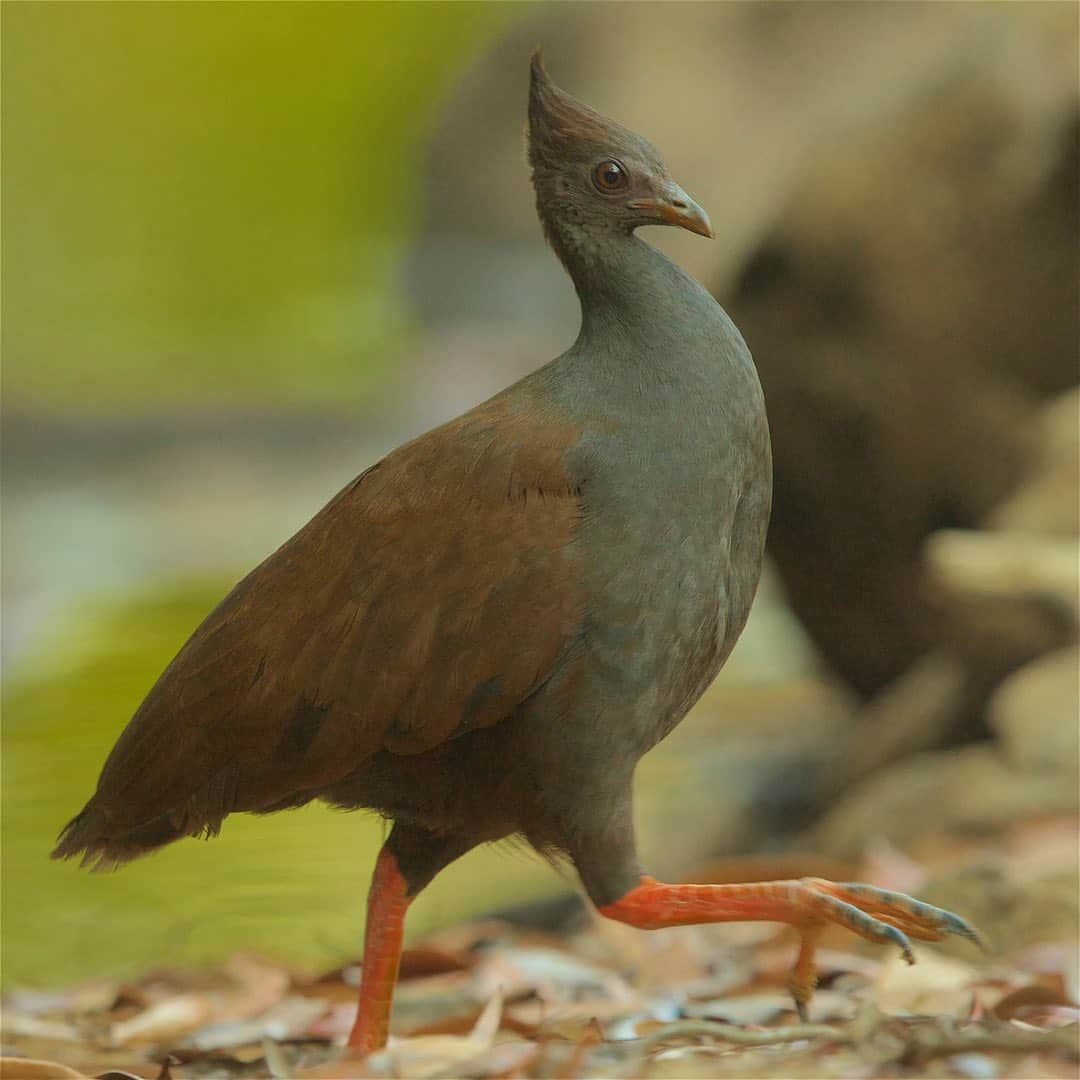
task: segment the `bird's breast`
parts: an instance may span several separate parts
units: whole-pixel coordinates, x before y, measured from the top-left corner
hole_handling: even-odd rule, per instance
[[[760,574],[771,487],[767,434],[760,392],[752,367],[729,379],[708,370],[682,385],[673,382],[619,410],[609,397],[611,423],[589,427],[574,451],[571,469],[581,474],[585,505],[581,531],[588,594],[586,635],[589,673],[606,702],[617,702],[643,751],[669,732],[714,679],[744,625]]]

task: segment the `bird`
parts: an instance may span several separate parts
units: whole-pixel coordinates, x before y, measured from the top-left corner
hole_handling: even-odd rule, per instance
[[[554,85],[537,50],[531,59],[528,96],[528,155],[539,223],[581,300],[581,331],[568,351],[478,406],[401,446],[356,477],[302,528],[237,584],[194,632],[150,690],[108,755],[92,798],[61,832],[53,856],[109,870],[183,837],[216,835],[230,812],[264,814],[320,800],[340,808],[374,810],[392,823],[375,865],[368,898],[358,1010],[347,1044],[360,1055],[386,1046],[407,907],[442,869],[480,844],[516,837],[552,859],[569,860],[599,914],[642,929],[737,920],[771,920],[793,924],[802,942],[788,986],[801,1013],[814,990],[814,946],[823,927],[835,922],[876,943],[895,943],[911,962],[911,940],[977,935],[960,917],[900,894],[817,879],[741,884],[669,884],[645,875],[635,850],[632,777],[639,759],[677,725],[719,672],[747,620],[761,571],[772,494],[770,442],[763,395],[749,350],[730,318],[701,285],[637,234],[639,227],[664,224],[712,238],[710,217],[677,183],[652,144]]]

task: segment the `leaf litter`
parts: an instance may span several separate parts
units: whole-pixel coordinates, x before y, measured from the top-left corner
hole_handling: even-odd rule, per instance
[[[1003,1080],[1080,1077],[1080,1004],[1077,1000],[1077,929],[1054,923],[1040,939],[990,956],[921,946],[915,968],[842,932],[826,934],[819,955],[820,984],[805,1023],[799,1022],[784,986],[796,951],[792,931],[768,923],[686,927],[649,934],[587,915],[577,927],[557,934],[486,918],[448,928],[405,950],[389,1046],[363,1059],[350,1056],[343,1045],[353,1019],[360,968],[356,963],[314,976],[261,957],[236,955],[215,971],[157,970],[129,982],[102,980],[51,991],[12,989],[3,999],[1,1077],[16,1080],[191,1080],[195,1078],[418,1078],[559,1078],[952,1077]],[[1077,822],[1057,819],[1037,827],[1022,824],[994,850],[1003,874],[1026,879],[1034,870],[1075,870]],[[911,853],[873,844],[858,872],[862,879],[890,888],[963,872],[963,849],[952,843]],[[711,867],[712,880],[730,879],[739,866]],[[985,859],[985,842],[971,840],[968,855]],[[793,874],[789,855],[779,875]]]

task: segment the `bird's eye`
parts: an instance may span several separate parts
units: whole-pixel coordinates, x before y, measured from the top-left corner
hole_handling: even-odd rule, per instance
[[[627,171],[619,162],[612,160],[606,160],[597,165],[593,172],[594,183],[601,192],[608,193],[618,192],[625,189],[628,185],[629,180]]]

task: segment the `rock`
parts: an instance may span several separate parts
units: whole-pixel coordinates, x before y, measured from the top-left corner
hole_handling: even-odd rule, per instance
[[[1075,537],[1011,531],[946,529],[935,533],[928,539],[924,549],[930,575],[949,593],[980,597],[1042,598],[1069,610],[1075,610],[1080,599],[1080,544]]]
[[[1080,813],[1080,746],[1078,686],[1080,651],[1074,646],[1053,652],[1020,668],[1002,684],[990,700],[989,715],[1001,745],[982,744],[961,749],[917,754],[864,777],[833,803],[813,834],[817,842],[829,853],[853,858],[873,839],[883,837],[905,849],[933,832],[954,836],[993,834],[1030,819]],[[927,673],[928,705],[947,700],[949,668],[941,667],[934,682]],[[920,708],[908,698],[900,718],[912,731],[919,732]],[[855,732],[853,758],[858,762],[860,741],[868,736]],[[849,770],[841,774],[849,783],[854,774]]]
[[[904,850],[933,833],[955,836],[993,835],[1021,819],[1076,813],[1077,793],[1075,781],[1061,772],[1026,771],[1012,767],[993,746],[982,744],[961,749],[915,755],[864,780],[836,801],[812,832],[812,843],[828,853],[843,857],[856,857],[872,838],[884,837]]]
[[[1014,768],[1037,774],[1060,774],[1071,781],[1075,790],[1080,790],[1080,694],[1077,687],[1080,674],[1080,650],[1074,647],[1056,651],[1027,665],[1009,677],[995,693],[989,707],[990,723],[1000,739],[1003,755]]]
[[[1064,537],[1075,537],[1080,530],[1080,386],[1058,396],[1045,406],[1037,420],[1038,449],[1030,475],[1018,489],[991,512],[986,522],[993,529],[1025,531]]]

